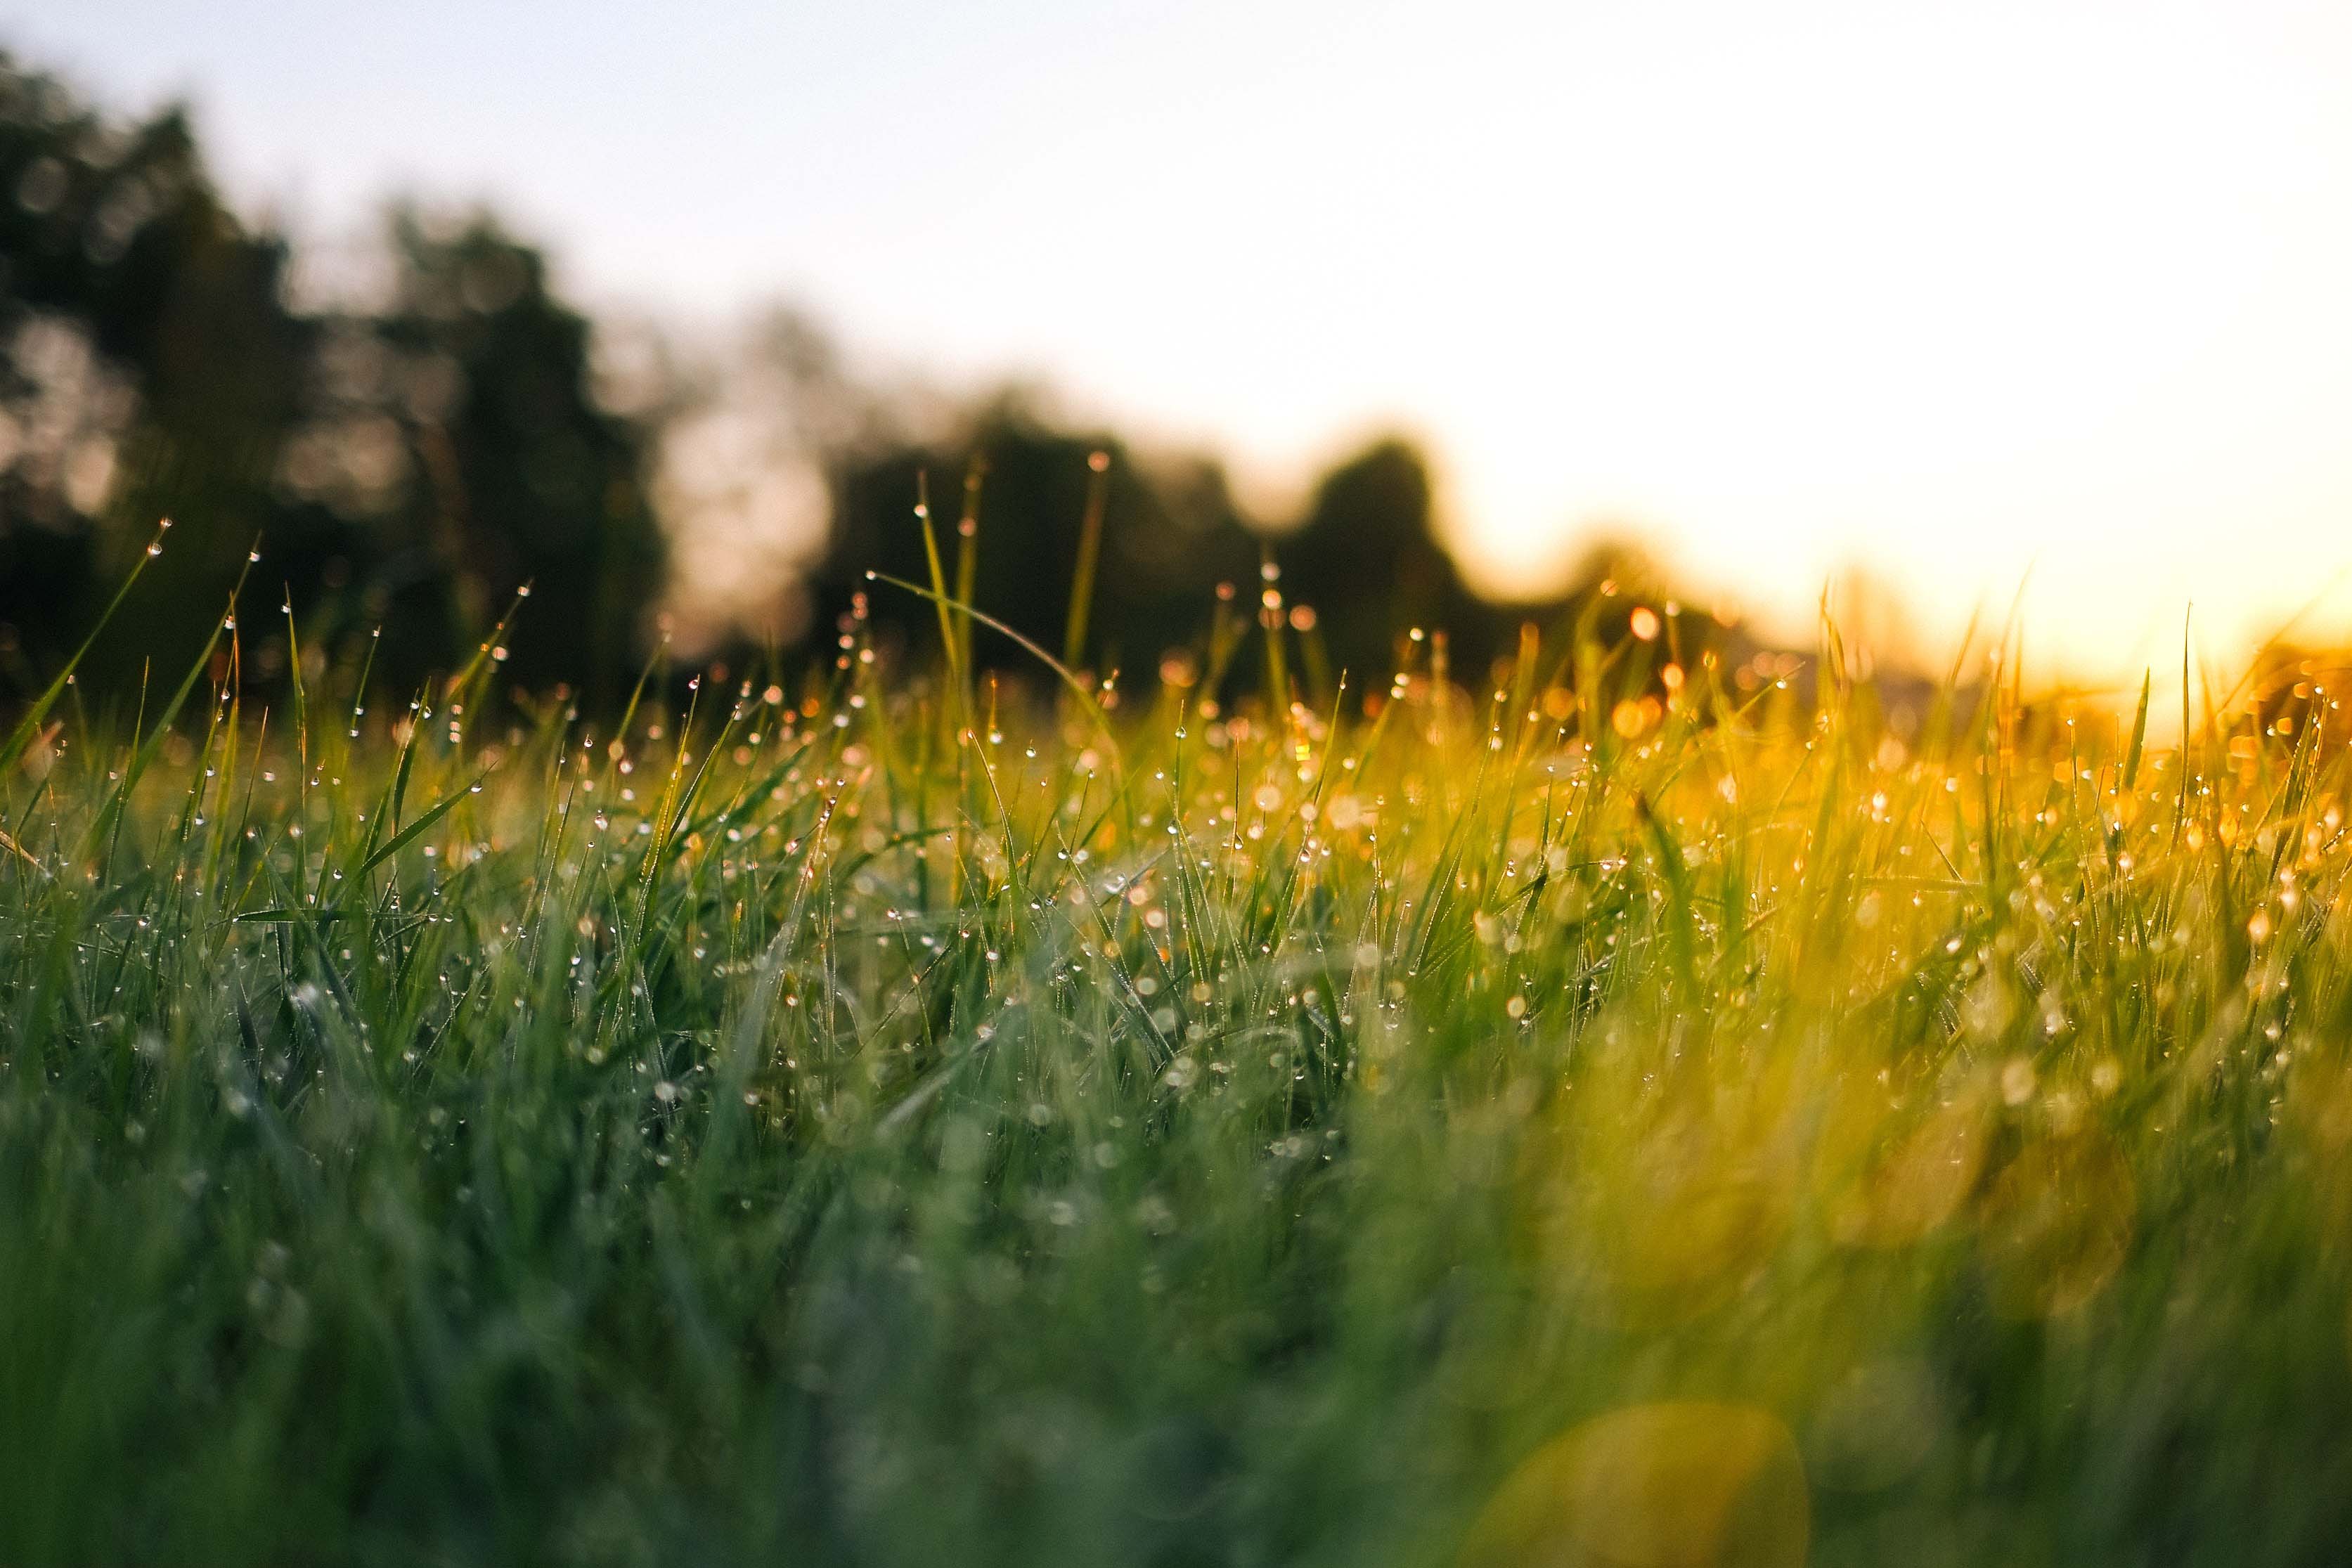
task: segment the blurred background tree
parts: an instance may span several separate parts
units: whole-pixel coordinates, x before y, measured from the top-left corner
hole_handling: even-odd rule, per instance
[[[449,667],[499,614],[520,584],[532,586],[505,673],[527,687],[570,681],[605,693],[625,688],[638,661],[640,623],[663,579],[664,544],[644,486],[653,431],[597,405],[592,388],[590,322],[551,292],[544,258],[484,211],[441,218],[404,205],[387,220],[392,287],[379,308],[323,318],[301,424],[289,434],[280,468],[281,492],[297,507],[331,518],[349,552],[341,569],[320,582],[336,593],[323,604],[337,626],[384,625],[383,662],[395,672]]]
[[[1482,666],[1506,637],[1505,616],[1471,593],[1439,538],[1433,486],[1427,460],[1412,442],[1391,434],[1379,438],[1330,469],[1318,483],[1297,526],[1278,538],[1276,549],[1286,599],[1309,609],[1331,664],[1350,673],[1359,691],[1385,685],[1412,628],[1443,629],[1475,668]]]
[[[37,647],[85,624],[97,578],[112,579],[162,515],[173,517],[184,543],[171,585],[152,584],[138,610],[142,648],[164,656],[210,624],[249,538],[269,517],[277,444],[295,413],[312,331],[283,305],[288,249],[274,235],[249,233],[216,197],[184,115],[174,108],[134,125],[108,122],[53,79],[0,56],[0,614]]]
[[[93,655],[89,685],[120,692],[148,661],[172,670],[206,636],[253,540],[265,547],[240,608],[248,652],[260,674],[284,656],[279,602],[290,601],[307,637],[323,643],[386,626],[379,670],[401,683],[460,662],[522,581],[537,586],[510,669],[520,682],[617,685],[639,658],[639,619],[659,591],[663,542],[643,488],[653,429],[600,408],[593,395],[590,323],[551,291],[543,257],[483,212],[446,219],[403,206],[386,223],[387,289],[363,308],[306,313],[289,298],[289,246],[273,232],[249,229],[220,202],[182,110],[131,123],[108,120],[57,80],[0,54],[0,613],[26,674],[53,664],[163,517],[173,519],[167,568],[150,575],[120,628]]]
[[[1100,673],[1123,668],[1147,679],[1166,649],[1192,641],[1209,620],[1218,584],[1256,580],[1261,546],[1231,497],[1221,469],[1204,458],[1150,465],[1112,433],[1060,430],[1015,391],[982,404],[946,439],[851,455],[834,473],[835,504],[825,552],[812,574],[821,629],[830,631],[857,592],[868,594],[871,616],[890,634],[919,637],[936,619],[927,601],[866,580],[867,570],[920,584],[928,580],[926,551],[915,511],[920,481],[927,481],[935,527],[948,570],[953,574],[965,517],[976,514],[974,603],[1050,652],[1061,649],[1091,491],[1102,489],[1099,557],[1084,661]],[[992,664],[1017,664],[1024,656],[985,632],[975,650]]]
[[[366,247],[365,284],[331,303],[298,299],[289,242],[224,205],[180,108],[136,120],[108,117],[52,78],[0,53],[0,681],[21,686],[53,671],[163,516],[175,520],[166,559],[89,667],[89,687],[126,701],[146,664],[173,675],[209,631],[253,540],[264,549],[240,607],[248,672],[266,680],[283,674],[283,601],[320,656],[382,629],[378,681],[397,690],[463,664],[523,582],[534,590],[506,647],[509,685],[625,694],[658,627],[677,623],[682,657],[734,660],[827,640],[860,593],[885,638],[923,648],[935,615],[919,598],[867,582],[869,570],[919,583],[929,576],[914,505],[924,482],[950,571],[973,511],[977,604],[1049,651],[1061,650],[1090,508],[1099,505],[1099,551],[1080,663],[1130,687],[1194,670],[1209,627],[1256,622],[1269,559],[1305,686],[1319,702],[1342,669],[1359,694],[1384,686],[1413,626],[1445,632],[1454,676],[1475,688],[1531,622],[1550,633],[1581,622],[1617,642],[1638,631],[1637,608],[1671,600],[1656,569],[1622,547],[1596,549],[1564,591],[1527,604],[1494,604],[1470,589],[1448,549],[1430,463],[1409,438],[1383,434],[1328,469],[1295,517],[1252,516],[1213,456],[1143,450],[1117,432],[1060,415],[1035,388],[961,398],[865,382],[814,321],[785,310],[752,321],[713,352],[686,353],[662,329],[601,327],[560,294],[544,255],[488,210],[396,204]],[[1703,615],[1666,624],[1653,670],[1724,639]],[[980,657],[1010,670],[1030,663],[1005,640],[982,634]]]

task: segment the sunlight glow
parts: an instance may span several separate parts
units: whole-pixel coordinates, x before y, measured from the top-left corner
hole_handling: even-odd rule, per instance
[[[147,29],[35,17],[27,40],[131,89],[193,88],[240,184],[329,229],[398,184],[485,192],[532,217],[597,298],[724,315],[757,298],[797,294],[879,358],[964,382],[1025,370],[1128,423],[1216,443],[1275,493],[1370,428],[1402,424],[1435,448],[1469,569],[1490,588],[1537,589],[1599,530],[1643,531],[1696,584],[1800,636],[1826,580],[1857,569],[1897,597],[1922,647],[1948,644],[1978,610],[2000,621],[2021,588],[2030,653],[2101,681],[2177,662],[2186,605],[2217,653],[2315,602],[2314,632],[2351,626],[2352,293],[2352,8],[2325,4],[1670,5],[1153,4],[712,7],[688,25],[593,7],[595,26],[554,25],[544,8],[457,9],[435,0],[397,17],[189,23],[155,5]]]

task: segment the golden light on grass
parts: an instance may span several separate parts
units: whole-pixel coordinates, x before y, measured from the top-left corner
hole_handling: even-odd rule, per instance
[[[1914,1246],[1948,1223],[1973,1192],[1985,1164],[1990,1107],[1983,1087],[1974,1084],[1907,1120],[1887,1107],[1885,1090],[1871,1080],[1850,1083],[1834,1107],[1815,1166],[1827,1188],[1832,1234],[1843,1244],[1877,1249]]]
[[[1654,727],[1664,716],[1664,706],[1655,696],[1645,695],[1639,698],[1622,701],[1612,708],[1611,717],[1612,727],[1620,737],[1630,740],[1637,738]]]
[[[1501,671],[1494,708],[1437,674],[1437,637],[1376,707],[1307,702],[1270,666],[1255,695],[1188,653],[1181,685],[1111,712],[1096,693],[978,674],[953,624],[909,677],[850,632],[833,683],[749,675],[726,716],[658,702],[614,732],[554,709],[499,734],[488,660],[426,708],[265,735],[225,684],[218,725],[153,728],[118,751],[71,742],[19,795],[0,879],[27,939],[0,945],[12,1020],[0,1117],[67,1186],[37,1195],[28,1278],[72,1284],[0,1351],[52,1412],[100,1408],[80,1448],[136,1480],[142,1433],[184,1431],[189,1475],[222,1415],[301,1453],[359,1422],[367,1445],[438,1477],[447,1445],[366,1427],[382,1400],[282,1400],[319,1359],[290,1348],[194,1413],[152,1372],[274,1342],[248,1291],[306,1290],[318,1345],[373,1343],[370,1301],[445,1289],[334,1224],[383,1202],[405,1233],[491,1239],[522,1202],[575,1266],[469,1250],[486,1343],[549,1286],[606,1303],[550,1345],[581,1370],[547,1428],[560,1456],[612,1441],[598,1386],[647,1389],[649,1425],[615,1460],[660,1479],[681,1440],[706,1446],[714,1506],[776,1497],[779,1416],[841,1439],[807,1487],[870,1500],[843,1550],[890,1561],[1243,1559],[1307,1542],[1336,1561],[1701,1568],[1824,1562],[2305,1562],[2340,1529],[2347,1181],[2352,757],[2332,709],[2228,762],[2232,717],[2155,751],[2116,721],[1984,685],[1898,740],[1871,689],[1826,679],[1728,700],[1705,681],[1620,745],[1609,715],[1648,670],[1604,679],[1596,645],[1524,658],[1577,674],[1572,731]],[[724,1400],[677,1376],[677,1347],[593,1332],[604,1320],[704,1327]],[[377,1370],[428,1381],[449,1343],[436,1329]],[[444,1540],[472,1540],[488,1479],[466,1478]],[[336,1521],[373,1467],[293,1499]],[[142,1253],[184,1254],[188,1289],[149,1289]],[[665,1480],[627,1516],[655,1538],[676,1501]],[[833,1304],[779,1319],[753,1278]],[[645,1269],[611,1269],[614,1237],[659,1240]],[[600,1503],[602,1471],[526,1519]],[[284,1557],[258,1505],[242,1561]],[[1,779],[42,732],[40,710],[0,748]],[[109,773],[119,756],[154,765],[136,799]],[[132,1269],[85,1290],[71,1270],[122,1257]],[[824,1547],[758,1539],[735,1554],[768,1560]],[[121,1214],[120,1245],[87,1246],[88,1219]],[[182,1246],[194,1210],[224,1246]],[[118,1030],[89,1008],[121,985]]]
[[[2137,1187],[2127,1162],[2105,1134],[2093,1128],[2030,1145],[1996,1178],[1980,1213],[1980,1244],[1990,1273],[1994,1307],[2013,1318],[2058,1317],[2078,1311],[2103,1291],[2129,1255],[2137,1215]]]
[[[1703,1402],[1640,1405],[1595,1417],[1541,1447],[1511,1474],[1479,1514],[1458,1560],[1462,1568],[1794,1568],[1804,1562],[1811,1533],[1811,1504],[1801,1459],[1789,1429],[1770,1412],[1752,1406]]]
[[[1561,1128],[1557,1142],[1535,1141],[1548,1267],[1579,1276],[1601,1307],[1626,1324],[1658,1325],[1689,1321],[1727,1302],[1747,1286],[1780,1250],[1790,1231],[1801,1186],[1798,1127],[1784,1079],[1776,1073],[1753,1082],[1692,1086],[1633,1116]]]

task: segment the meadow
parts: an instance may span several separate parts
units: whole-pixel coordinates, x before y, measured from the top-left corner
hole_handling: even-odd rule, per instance
[[[498,679],[529,601],[468,667],[421,694],[376,690],[352,658],[307,656],[295,629],[225,626],[186,672],[140,693],[96,694],[61,677],[0,743],[0,1563],[2309,1564],[2352,1561],[2352,913],[2340,904],[2347,863],[2344,721],[2314,679],[2240,690],[2183,713],[2028,698],[2006,639],[1978,649],[1931,699],[1877,690],[1831,627],[1816,662],[1682,663],[1679,621],[1644,608],[1605,646],[1587,624],[1531,632],[1494,671],[1446,669],[1443,637],[1419,635],[1367,684],[1319,690],[1279,615],[1229,614],[1153,681],[1108,686],[1002,634],[933,575],[929,646],[880,651],[854,617],[814,665],[649,685],[602,723],[560,695],[515,695]],[[274,685],[242,679],[244,649],[294,635]]]

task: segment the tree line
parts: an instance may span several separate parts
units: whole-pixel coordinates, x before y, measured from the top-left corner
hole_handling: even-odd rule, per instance
[[[327,653],[367,637],[378,679],[410,685],[462,664],[529,582],[503,674],[525,690],[565,686],[595,701],[625,693],[658,643],[667,569],[693,517],[665,514],[659,474],[669,423],[695,401],[682,383],[629,401],[599,385],[596,322],[556,290],[546,256],[490,211],[397,204],[383,217],[368,287],[306,300],[289,238],[233,211],[214,182],[184,108],[133,120],[108,114],[50,75],[0,52],[0,690],[47,678],[165,517],[170,553],[86,666],[88,689],[121,693],[199,646],[236,590],[245,675],[273,679],[294,646]],[[1580,618],[1617,635],[1664,591],[1635,553],[1598,549],[1570,589],[1532,604],[1493,604],[1473,592],[1442,540],[1428,463],[1408,439],[1379,437],[1322,475],[1297,517],[1252,516],[1213,456],[1152,454],[1009,392],[966,403],[918,435],[888,419],[834,421],[803,443],[824,514],[789,592],[808,612],[722,632],[721,656],[785,658],[856,613],[888,636],[919,637],[930,607],[866,575],[927,580],[920,500],[982,609],[1027,639],[1131,684],[1148,683],[1213,645],[1217,627],[1280,622],[1320,679],[1383,684],[1412,627],[1444,628],[1454,665],[1467,674],[1516,646],[1522,623]],[[1693,645],[1722,643],[1725,629],[1701,615],[1676,629]],[[845,405],[853,391],[820,376],[813,395]]]

